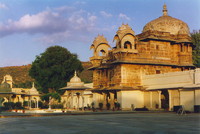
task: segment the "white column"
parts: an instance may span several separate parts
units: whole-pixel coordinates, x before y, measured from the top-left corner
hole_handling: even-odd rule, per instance
[[[179,105],[183,104],[180,102],[182,101],[181,98],[181,90],[179,88]]]
[[[150,108],[152,108],[152,91],[150,91]]]
[[[158,91],[158,95],[159,103],[159,109],[161,109],[161,91]]]
[[[70,108],[73,108],[73,94],[74,94],[72,90],[71,92],[71,97],[70,104]]]
[[[38,99],[37,97],[36,100],[36,108],[39,108]]]
[[[80,95],[76,95],[78,100],[77,106],[77,110],[79,110],[79,101]]]
[[[84,110],[84,91],[81,92],[82,102],[82,110]]]
[[[171,90],[168,90],[169,96],[169,111],[171,111],[172,107],[172,95]]]

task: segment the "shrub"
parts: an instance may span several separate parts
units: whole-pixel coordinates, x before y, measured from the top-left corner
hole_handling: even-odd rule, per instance
[[[4,105],[5,110],[15,109],[13,108],[15,108],[15,104],[12,102],[5,102]]]
[[[101,111],[103,107],[103,103],[99,103],[99,107]]]
[[[28,101],[24,101],[23,104],[24,108],[26,105],[27,107],[29,102]]]
[[[55,109],[63,109],[63,105],[61,104],[54,104],[50,106],[52,107],[50,108]]]
[[[119,111],[120,109],[120,103],[116,103],[116,107]]]
[[[110,103],[108,103],[106,105],[108,111],[110,108]]]
[[[15,109],[22,109],[23,107],[22,108],[22,103],[21,102],[17,102],[13,105],[15,105]]]

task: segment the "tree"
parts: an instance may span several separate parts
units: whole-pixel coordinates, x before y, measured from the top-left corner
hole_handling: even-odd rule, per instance
[[[50,95],[53,99],[60,101],[59,102],[61,101],[61,97],[60,94],[56,93],[50,93],[46,94],[42,96],[41,97],[42,100],[48,102],[49,104],[49,99]]]
[[[79,72],[83,70],[82,63],[81,65],[80,59],[79,61],[76,54],[74,54],[70,53],[67,49],[60,46],[54,46],[47,48],[45,52],[36,57],[35,61],[33,62],[31,67],[29,71],[29,75],[33,78],[34,78],[37,84],[41,87],[41,91],[44,93],[52,92],[57,91],[58,93],[58,89],[64,86],[66,86],[66,82],[73,76],[75,70],[77,70]]]
[[[196,67],[200,67],[200,29],[199,31],[195,30],[191,33],[192,40],[193,46],[194,44],[193,53],[193,62]]]

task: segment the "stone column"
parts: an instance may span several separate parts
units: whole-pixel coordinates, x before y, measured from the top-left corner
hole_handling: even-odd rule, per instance
[[[158,99],[159,103],[159,109],[161,109],[161,91],[158,91],[158,97],[159,101]]]
[[[36,100],[36,108],[39,108],[38,99],[37,97]]]
[[[150,91],[150,107],[152,110],[152,91]]]
[[[70,104],[70,108],[74,109],[73,108],[73,96],[74,92],[72,90],[71,93],[71,97]]]
[[[81,94],[82,100],[82,110],[84,110],[84,92],[83,90]]]
[[[171,111],[172,107],[172,95],[171,90],[168,90],[169,96],[169,111]]]
[[[79,110],[79,103],[80,99],[79,101],[80,95],[81,94],[77,95],[76,94],[78,101],[77,106],[77,110]]]

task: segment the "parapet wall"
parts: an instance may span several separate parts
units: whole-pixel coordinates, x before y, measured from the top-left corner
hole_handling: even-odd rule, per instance
[[[200,84],[200,68],[196,68],[198,69],[193,70],[177,72],[166,73],[162,74],[148,75],[143,75],[142,84],[145,87],[147,87],[147,90],[159,89],[168,88],[176,88],[183,87],[189,85],[196,84]]]

